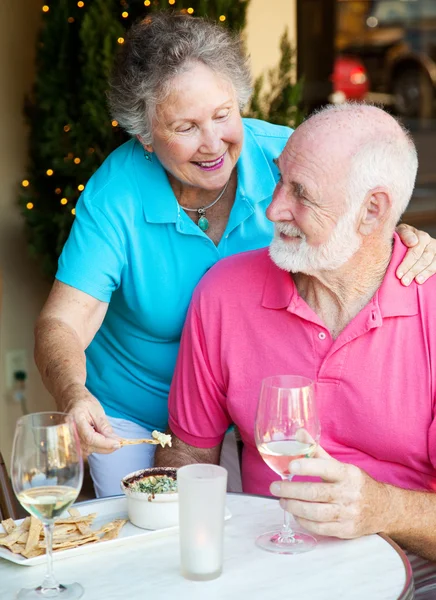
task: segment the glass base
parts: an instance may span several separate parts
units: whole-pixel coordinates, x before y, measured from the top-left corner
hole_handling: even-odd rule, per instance
[[[284,537],[280,531],[273,531],[263,534],[256,539],[256,545],[261,548],[270,552],[282,554],[297,554],[307,552],[315,548],[317,540],[311,535],[298,530],[293,530],[292,535]]]
[[[209,581],[218,578],[222,573],[222,567],[218,570],[210,573],[197,573],[183,569],[181,571],[182,576],[187,579],[193,581]]]
[[[73,583],[68,585],[60,585],[55,588],[47,588],[39,587],[35,589],[21,589],[17,596],[17,600],[41,600],[47,598],[58,598],[64,600],[74,600],[82,597],[84,593],[83,587],[77,583]]]

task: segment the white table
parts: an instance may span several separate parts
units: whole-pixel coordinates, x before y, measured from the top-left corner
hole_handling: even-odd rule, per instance
[[[85,589],[84,600],[143,600],[147,599],[206,600],[238,599],[261,600],[269,598],[324,600],[408,600],[413,598],[413,580],[409,563],[400,549],[387,538],[375,535],[356,540],[344,541],[331,538],[321,538],[315,550],[303,555],[275,555],[257,548],[253,542],[258,534],[273,529],[280,524],[282,513],[277,500],[246,495],[228,494],[227,503],[233,517],[225,524],[225,547],[224,572],[220,578],[207,582],[193,582],[185,580],[179,573],[179,551],[177,531],[168,532],[164,536],[152,539],[143,538],[117,546],[95,545],[92,553],[55,561],[55,574],[64,583],[79,581]],[[41,582],[45,571],[45,566],[23,567],[0,558],[0,600],[13,600],[19,588],[35,586]],[[108,502],[108,499],[78,504],[81,509],[98,509],[98,502]]]

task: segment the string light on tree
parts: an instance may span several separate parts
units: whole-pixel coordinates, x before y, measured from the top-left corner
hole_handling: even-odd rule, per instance
[[[75,21],[74,17],[69,17],[68,19],[68,23],[73,23]]]
[[[220,15],[219,20],[219,21],[224,22],[226,20],[226,16],[224,15]]]
[[[48,169],[46,172],[46,173],[48,176],[52,176],[54,173],[55,172],[51,169]]]
[[[84,6],[84,2],[81,0],[80,0],[77,2],[77,6],[80,8],[83,8]]]
[[[123,44],[125,40],[124,39],[123,37],[119,37],[117,40],[118,44]]]
[[[34,208],[34,204],[32,202],[28,202],[26,205],[26,207],[28,210],[32,210]]]
[[[69,132],[71,128],[69,124],[65,125],[63,129],[64,129],[65,132]]]
[[[55,191],[56,194],[61,194],[62,191],[61,188],[56,188]]]
[[[80,164],[81,160],[79,157],[75,157],[77,158],[74,158],[74,163],[76,164]]]
[[[169,0],[169,4],[172,5],[176,4],[175,3],[175,0]]]
[[[68,202],[67,197],[66,199],[65,197],[61,199],[60,202],[62,205],[66,205]]]
[[[76,210],[74,207],[71,211],[71,214],[74,215],[76,214]]]
[[[187,11],[189,14],[193,14],[194,13],[194,9],[190,7],[190,8],[187,9]]]
[[[42,11],[46,13],[49,12],[50,9],[48,5],[43,5],[42,7]]]
[[[130,14],[126,11],[123,11],[121,16],[124,18],[127,18],[129,15]]]
[[[77,189],[80,191],[83,191],[85,187],[83,184],[79,184]]]
[[[118,122],[116,120],[112,120],[111,124],[112,124],[113,127],[117,127],[118,126]]]
[[[29,181],[25,179],[25,180],[22,181],[22,186],[24,187],[28,187],[30,183]]]
[[[151,3],[150,0],[145,0],[144,3],[144,4],[146,7],[150,6]]]

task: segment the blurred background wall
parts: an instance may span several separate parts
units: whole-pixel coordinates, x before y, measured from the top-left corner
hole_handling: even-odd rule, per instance
[[[24,94],[30,90],[34,74],[35,41],[41,14],[41,2],[37,0],[1,0],[0,5],[0,204],[0,272],[2,296],[0,319],[0,449],[8,462],[15,421],[21,414],[21,407],[19,403],[12,401],[12,395],[7,391],[6,372],[7,353],[12,350],[24,350],[27,360],[27,402],[29,411],[46,410],[53,406],[51,399],[43,387],[33,361],[33,324],[49,290],[49,283],[43,279],[37,267],[29,258],[23,231],[23,220],[18,211],[17,196],[20,182],[24,176],[27,150],[26,130],[22,114]]]

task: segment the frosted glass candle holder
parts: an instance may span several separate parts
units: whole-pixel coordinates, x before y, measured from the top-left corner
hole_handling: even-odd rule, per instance
[[[223,467],[209,464],[194,464],[181,467],[177,473],[177,477],[179,496],[179,528],[180,540],[181,572],[184,577],[191,580],[202,581],[218,578],[222,572],[223,558],[223,544],[227,471]]]

